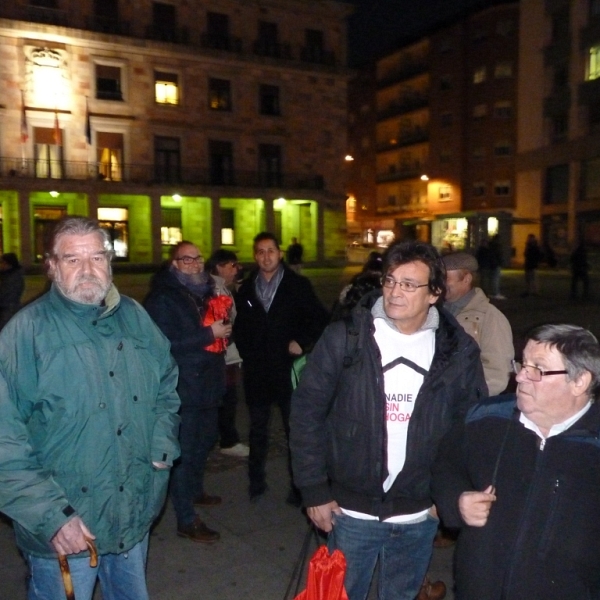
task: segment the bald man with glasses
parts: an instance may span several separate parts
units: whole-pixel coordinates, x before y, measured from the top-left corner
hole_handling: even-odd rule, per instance
[[[568,598],[600,598],[600,521],[597,516],[600,503],[600,411],[597,401],[600,384],[600,345],[592,333],[575,325],[544,325],[528,333],[522,363],[512,361],[517,385],[516,394],[498,396],[473,408],[464,423],[457,425],[444,442],[434,468],[433,489],[435,502],[445,522],[461,529],[455,553],[456,600],[519,600],[525,598],[560,600]]]

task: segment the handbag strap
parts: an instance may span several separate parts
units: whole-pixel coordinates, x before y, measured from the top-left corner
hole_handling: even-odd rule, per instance
[[[317,548],[320,544],[319,538],[316,526],[311,522],[310,522],[304,538],[300,552],[296,561],[287,587],[284,595],[283,600],[293,600],[298,594],[307,558],[309,554],[310,543],[314,533],[314,537]],[[292,596],[289,595],[295,582],[294,592]]]

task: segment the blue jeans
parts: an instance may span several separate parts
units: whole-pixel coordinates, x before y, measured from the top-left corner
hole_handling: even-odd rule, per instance
[[[194,521],[196,515],[193,502],[195,498],[201,495],[204,491],[204,475],[206,463],[210,452],[218,437],[218,408],[204,408],[192,406],[182,407],[180,412],[181,420],[179,438],[181,449],[181,456],[172,469],[170,492],[179,526],[188,525]]]
[[[149,596],[147,591],[145,573],[149,537],[147,533],[143,540],[128,551],[120,554],[106,554],[98,556],[98,565],[95,569],[89,566],[89,557],[79,557],[73,554],[68,559],[76,600],[91,600],[97,579],[99,578],[103,600],[148,600]],[[30,555],[26,555],[31,577],[28,590],[28,600],[65,600],[65,591],[57,558],[41,558]]]
[[[366,600],[377,562],[379,559],[379,577],[378,600],[414,600],[419,592],[429,565],[433,548],[433,541],[439,521],[429,516],[422,522],[411,524],[395,524],[354,518],[343,514],[334,516],[334,525],[328,540],[329,552],[339,548],[346,556],[347,568],[344,584],[350,600]]]

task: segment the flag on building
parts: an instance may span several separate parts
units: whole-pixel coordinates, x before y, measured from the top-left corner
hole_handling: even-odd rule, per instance
[[[27,141],[29,136],[28,133],[28,126],[27,122],[25,105],[24,94],[21,89],[22,104],[21,113],[21,141],[24,145]]]
[[[54,123],[53,140],[55,145],[62,145],[62,139],[60,127],[58,117],[58,113],[56,108],[55,111],[55,118]]]
[[[86,115],[85,134],[88,145],[91,145],[92,141],[92,137],[90,117],[88,99],[86,96]]]

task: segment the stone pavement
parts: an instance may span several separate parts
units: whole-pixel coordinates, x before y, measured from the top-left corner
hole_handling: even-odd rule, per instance
[[[207,524],[221,532],[221,541],[211,546],[194,543],[176,536],[174,514],[169,503],[153,531],[150,544],[148,578],[152,600],[282,600],[307,528],[306,520],[299,510],[286,505],[284,500],[288,490],[285,440],[280,422],[274,410],[269,458],[267,467],[270,490],[261,502],[250,505],[247,495],[246,460],[221,456],[216,451],[211,455],[206,482],[207,492],[223,496],[223,505],[200,511]],[[541,296],[522,298],[523,276],[520,271],[507,271],[503,276],[503,292],[509,299],[495,302],[507,315],[513,327],[517,352],[521,347],[524,334],[533,325],[545,322],[572,322],[588,327],[598,335],[600,331],[600,305],[595,301],[568,301],[568,274],[560,271],[541,272]],[[20,600],[25,598],[25,566],[15,547],[11,527],[7,521],[0,520],[0,600]],[[354,268],[306,270],[323,301],[330,307],[340,285],[359,269]],[[443,579],[450,590],[452,580],[451,569],[453,549],[435,550],[430,573],[433,579]],[[142,299],[146,280],[138,275],[119,275],[116,282],[121,290]],[[238,425],[243,439],[247,439],[248,424],[245,406],[241,402],[238,408]],[[33,290],[40,281],[29,280],[29,290]],[[599,291],[598,282],[593,278],[592,292]],[[377,597],[373,588],[369,600]],[[453,600],[451,591],[446,598]]]

